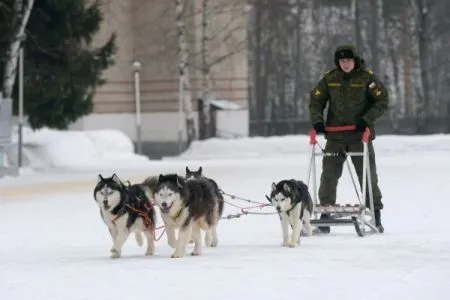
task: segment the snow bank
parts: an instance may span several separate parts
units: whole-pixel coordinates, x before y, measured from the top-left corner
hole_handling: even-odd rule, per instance
[[[33,131],[28,128],[24,128],[23,143],[24,167],[36,169],[49,169],[53,168],[72,169],[81,169],[102,168],[113,163],[115,167],[122,165],[129,168],[136,167],[150,161],[147,157],[138,155],[134,153],[134,147],[132,142],[123,132],[116,130],[71,131],[63,131],[44,129]],[[10,157],[14,158],[17,157],[17,153],[10,153]],[[14,136],[14,142],[17,143],[17,132]]]
[[[280,157],[288,155],[302,155],[310,153],[309,136],[305,135],[287,135],[289,136],[261,137],[249,137],[233,139],[211,139],[204,141],[196,141],[180,156],[175,159],[218,159],[241,158],[276,157]],[[415,136],[402,136],[390,135],[378,136],[374,142],[374,146],[377,152],[383,155],[399,155],[410,154],[429,155],[432,153],[444,153],[450,150],[450,135],[436,134],[437,135]],[[319,136],[318,141],[320,145],[325,146],[325,141],[323,136]]]
[[[250,159],[271,158],[301,155],[310,154],[309,136],[305,135],[295,135],[268,137],[249,137],[233,139],[211,139],[204,141],[195,141],[181,156],[166,158],[164,162],[151,161],[145,156],[135,154],[133,143],[123,132],[116,130],[70,131],[62,131],[46,129],[34,131],[26,127],[24,130],[23,169],[21,173],[29,174],[31,170],[40,171],[83,170],[141,170],[161,164],[166,166],[170,165],[169,159],[178,164],[180,160],[221,160]],[[450,135],[404,136],[385,135],[376,137],[375,146],[378,156],[405,155],[426,156],[435,155],[440,156],[450,152]],[[17,151],[16,149],[7,155],[13,162],[17,159]],[[319,144],[325,145],[324,137],[319,137]],[[17,143],[17,134],[14,134],[13,140]]]

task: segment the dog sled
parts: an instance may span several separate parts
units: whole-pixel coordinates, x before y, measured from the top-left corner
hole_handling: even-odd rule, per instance
[[[362,138],[363,148],[363,152],[345,152],[346,158],[344,162],[350,174],[359,204],[352,204],[320,205],[318,200],[317,179],[316,158],[323,156],[335,156],[340,154],[338,153],[326,152],[321,149],[317,150],[318,145],[316,132],[313,128],[310,133],[311,154],[307,178],[310,190],[314,205],[313,214],[311,220],[311,225],[315,227],[349,226],[353,226],[358,236],[362,237],[367,234],[380,233],[375,225],[374,204],[368,150],[368,144],[371,132],[367,127]],[[352,170],[349,160],[350,156],[363,156],[363,178],[361,186],[357,180],[356,171]],[[326,127],[326,132],[334,132],[355,131],[355,125],[347,126]],[[369,195],[369,207],[367,208],[365,203],[367,187],[368,187]],[[326,214],[330,218],[323,219],[319,218],[322,214]],[[321,231],[317,229],[313,232],[318,233]],[[312,179],[312,184],[309,183]]]

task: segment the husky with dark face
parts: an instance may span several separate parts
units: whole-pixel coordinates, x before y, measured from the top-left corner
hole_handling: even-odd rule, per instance
[[[201,165],[197,171],[193,171],[186,167],[186,172],[185,176],[186,180],[189,180],[197,178],[204,178],[210,181],[213,186],[215,195],[219,201],[218,204],[219,217],[222,217],[224,205],[223,195],[216,181],[203,175]],[[211,247],[216,247],[218,244],[217,230],[207,230],[205,236],[205,242],[206,246]]]
[[[184,257],[187,243],[192,235],[195,244],[192,255],[201,255],[201,228],[205,231],[211,230],[214,232],[218,224],[219,216],[219,201],[214,191],[214,188],[210,181],[204,178],[197,178],[186,181],[183,177],[176,174],[170,174],[164,175],[160,174],[158,182],[155,191],[154,196],[156,203],[161,210],[161,214],[165,227],[169,245],[175,250],[171,257],[174,258]],[[175,230],[179,228],[178,238],[175,237]]]
[[[293,179],[288,180],[282,180],[277,183],[273,182],[270,197],[266,196],[269,201],[276,209],[280,217],[283,234],[282,247],[295,247],[296,244],[300,244],[300,236],[304,222],[307,237],[312,235],[312,228],[310,222],[311,215],[313,210],[313,203],[308,188],[304,182]],[[291,236],[289,238],[289,226],[291,226],[292,230]]]
[[[98,181],[94,189],[94,198],[99,206],[101,215],[104,222],[107,226],[111,235],[113,241],[113,245],[111,249],[111,258],[119,258],[121,255],[121,249],[131,233],[135,233],[136,240],[139,246],[143,245],[142,233],[146,236],[147,242],[147,248],[146,255],[153,255],[155,246],[154,242],[156,218],[155,210],[151,202],[152,196],[149,189],[146,185],[142,184],[124,185],[115,173],[110,177],[105,178],[101,175],[98,175]]]

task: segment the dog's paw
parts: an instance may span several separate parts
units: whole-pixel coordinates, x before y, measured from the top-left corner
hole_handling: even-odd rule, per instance
[[[180,258],[184,256],[176,252],[175,252],[169,257],[174,258]]]
[[[147,250],[145,254],[145,256],[151,256],[155,253],[151,250]]]
[[[307,229],[303,230],[301,236],[305,236],[310,237],[313,235],[313,231],[311,227],[310,227]]]
[[[291,242],[288,244],[289,249],[290,248],[295,248],[296,247],[296,243],[294,242],[295,243]]]
[[[282,247],[288,247],[289,243],[288,245],[288,242],[284,242],[284,240],[281,244]]]
[[[218,239],[213,239],[211,243],[211,247],[217,247],[218,245],[218,241],[219,243]]]
[[[191,256],[200,256],[201,254],[201,253],[197,251],[193,251],[191,254]]]
[[[116,259],[120,257],[121,256],[121,252],[116,250],[117,249],[111,249],[112,254],[111,254],[110,258]]]

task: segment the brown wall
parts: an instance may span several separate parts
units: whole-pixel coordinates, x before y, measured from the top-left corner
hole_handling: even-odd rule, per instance
[[[174,1],[164,0],[104,0],[105,21],[100,33],[97,37],[98,42],[104,42],[112,32],[116,32],[118,49],[116,64],[105,73],[108,83],[98,89],[94,106],[94,113],[125,113],[134,112],[134,103],[132,78],[133,74],[132,64],[135,58],[142,63],[141,80],[142,112],[165,112],[176,111],[178,107],[178,81],[177,68],[178,60]],[[215,59],[235,50],[235,45],[241,45],[245,38],[245,20],[237,8],[227,8],[228,4],[222,0],[212,0],[215,15],[210,27],[215,29],[216,39],[210,43],[213,53],[210,58]],[[219,64],[213,66],[214,91],[217,98],[235,101],[247,108],[247,67],[245,51],[240,52],[224,60]],[[199,54],[200,44],[200,14],[196,13],[201,7],[201,0],[191,0],[189,9],[188,29],[191,53],[191,66],[190,70],[193,93],[193,100],[201,96],[201,80],[200,73],[195,65],[199,66],[202,58]],[[230,27],[230,23],[237,24]]]

